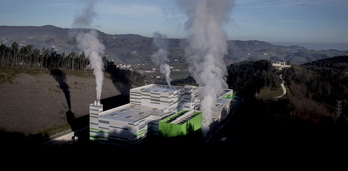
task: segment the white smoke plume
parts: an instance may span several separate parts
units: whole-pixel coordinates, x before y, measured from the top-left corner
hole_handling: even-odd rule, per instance
[[[185,51],[189,65],[189,72],[202,89],[199,93],[200,101],[200,109],[203,113],[202,130],[204,137],[208,133],[210,124],[212,123],[214,119],[213,112],[215,108],[216,99],[223,91],[227,86],[226,80],[227,70],[224,61],[224,57],[228,52],[227,39],[227,35],[223,29],[223,25],[229,21],[229,14],[232,8],[233,2],[230,0],[178,0],[178,5],[185,10],[188,18],[185,23],[185,27],[187,31],[187,37],[188,45]]]
[[[151,59],[154,64],[160,67],[160,72],[165,75],[167,84],[171,87],[170,78],[170,67],[167,63],[169,62],[168,55],[168,44],[167,37],[165,34],[161,34],[158,32],[154,32],[153,36],[153,40],[154,44],[158,50],[151,55]]]
[[[98,38],[98,34],[96,30],[90,28],[96,13],[94,12],[94,8],[96,1],[92,0],[88,0],[86,5],[81,14],[75,17],[73,27],[76,28],[73,33],[76,38],[77,46],[80,51],[84,53],[87,58],[89,59],[91,68],[93,69],[93,73],[96,79],[96,97],[98,101],[100,101],[103,81],[104,78],[102,57],[99,55],[104,52],[105,48],[104,46]]]

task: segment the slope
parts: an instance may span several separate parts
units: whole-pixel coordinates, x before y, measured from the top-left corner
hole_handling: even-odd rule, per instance
[[[89,112],[88,106],[96,99],[95,84],[95,79],[91,71],[77,71],[53,69],[55,70],[14,67],[0,67],[0,106],[1,110],[0,115],[0,130],[10,132],[19,132],[27,135],[34,133],[52,131],[49,133],[55,133],[59,129],[71,125],[72,120],[86,116]],[[130,87],[135,85],[131,84],[134,80],[116,74],[120,72],[111,72],[105,73],[105,77],[102,90],[102,102],[104,104],[104,109],[127,103],[128,99],[124,93]],[[128,75],[125,70],[122,75]],[[137,77],[136,79],[142,79]]]

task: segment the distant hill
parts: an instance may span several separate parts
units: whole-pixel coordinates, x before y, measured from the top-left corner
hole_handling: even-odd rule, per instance
[[[323,116],[330,116],[335,114],[335,111],[337,100],[343,100],[343,110],[347,118],[348,102],[348,56],[338,56],[336,57],[328,58],[311,62],[298,66],[293,66],[290,68],[280,71],[273,68],[270,62],[265,60],[255,61],[245,61],[228,65],[228,77],[227,81],[229,86],[234,89],[238,96],[241,96],[245,98],[260,98],[262,90],[268,89],[270,93],[280,90],[280,80],[277,75],[283,74],[282,75],[285,81],[285,85],[288,91],[286,95],[280,100],[287,101],[284,106],[288,111],[283,113],[297,113],[299,117],[303,118],[318,117],[314,119],[319,119]]]
[[[275,70],[269,61],[265,60],[255,61],[245,61],[228,65],[228,84],[243,101],[238,113],[233,116],[232,122],[233,122],[224,136],[228,137],[232,137],[239,134],[239,137],[232,140],[233,142],[241,140],[243,145],[252,142],[252,147],[256,144],[263,148],[268,145],[271,147],[283,147],[292,149],[304,149],[313,148],[315,152],[327,149],[331,152],[333,147],[339,151],[344,148],[348,140],[346,136],[348,128],[348,56],[339,56],[315,61],[301,65],[294,65],[290,68],[284,68],[281,70]],[[282,74],[287,92],[282,98],[275,98],[267,96],[271,98],[260,98],[262,90],[268,89],[271,95],[272,90],[281,89],[276,85],[281,83],[276,75]],[[341,114],[337,115],[338,102],[340,104]],[[238,131],[231,131],[237,126]],[[263,97],[267,97],[265,94],[265,90]]]
[[[309,142],[340,142],[344,139],[346,143],[347,138],[342,138],[348,130],[348,63],[348,56],[339,56],[315,61],[301,65],[297,65],[281,70],[275,70],[269,61],[265,60],[255,61],[245,61],[228,65],[228,86],[233,89],[236,95],[244,99],[241,111],[237,118],[242,120],[234,124],[242,123],[243,129],[249,137],[258,136],[263,139],[284,138],[284,142],[300,139]],[[273,98],[278,89],[280,91],[280,81],[277,75],[282,74],[287,92],[282,98]],[[338,102],[342,105],[340,106],[342,113],[338,116],[337,114]]]
[[[294,64],[301,64],[334,56],[344,55],[348,54],[348,51],[339,51],[333,50],[317,51],[307,50],[306,48],[298,46],[286,46],[274,45],[267,42],[254,40],[248,41],[230,40],[228,43],[229,53],[225,58],[226,63],[229,64],[246,60],[258,60],[263,59],[279,61],[288,61]],[[38,27],[30,26],[0,26],[0,38],[1,42],[9,46],[16,41],[21,46],[33,44],[35,48],[42,49],[43,47],[48,48],[52,48],[59,52],[63,52],[70,53],[72,50],[78,52],[74,38],[69,37],[70,28],[61,28],[50,25],[46,25]],[[98,31],[100,37],[106,48],[104,55],[109,59],[115,60],[115,63],[132,64],[142,64],[150,60],[150,57],[154,50],[151,38],[133,34],[118,34],[114,35],[108,34]],[[185,62],[184,55],[184,50],[187,42],[183,39],[169,39],[170,52],[169,57],[170,61],[174,62],[175,59],[181,64]]]
[[[343,100],[343,109],[344,117],[348,118],[347,110],[348,110],[348,74],[348,56],[337,56],[339,57],[334,57],[307,63],[300,66],[294,67],[284,71],[285,83],[290,91],[289,100],[296,106],[301,107],[304,112],[308,116],[321,114],[325,116],[335,116],[336,112],[335,111],[337,103],[337,100]]]
[[[343,71],[347,71],[348,69],[348,56],[338,56],[336,57],[328,58],[311,62],[303,64],[303,66],[308,67],[322,67],[334,69],[338,69]]]

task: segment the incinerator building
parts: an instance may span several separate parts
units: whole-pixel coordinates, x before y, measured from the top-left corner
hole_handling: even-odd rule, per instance
[[[197,131],[201,129],[202,121],[202,114],[199,110],[199,99],[198,95],[199,87],[195,86],[173,86],[171,87],[164,85],[151,84],[140,87],[134,88],[130,90],[130,103],[109,110],[103,111],[103,105],[98,102],[94,102],[94,104],[90,104],[90,140],[96,140],[109,143],[120,143],[135,144],[145,139],[149,135],[157,135],[167,137],[183,136],[187,134],[191,131]],[[222,95],[217,99],[214,121],[221,121],[228,115],[232,98],[233,90],[227,88]]]

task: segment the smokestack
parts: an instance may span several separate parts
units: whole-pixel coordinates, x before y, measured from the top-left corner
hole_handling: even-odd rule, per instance
[[[95,103],[90,104],[89,108],[89,112],[90,116],[100,117],[99,116],[99,115],[102,111],[103,113],[103,105],[99,103],[101,102],[95,101],[93,102]]]
[[[100,106],[101,104],[102,103],[98,100],[95,100],[93,104],[95,106]]]
[[[217,96],[220,95],[227,86],[225,79],[227,73],[227,69],[224,60],[224,56],[228,53],[227,48],[227,36],[222,27],[229,21],[229,12],[231,11],[233,3],[231,0],[194,0],[196,1],[188,0],[177,0],[179,6],[184,9],[188,18],[185,24],[187,35],[188,46],[185,50],[185,55],[189,64],[189,72],[199,86],[203,87],[199,93],[200,101],[200,109],[203,115],[202,122],[202,126],[203,136],[206,136],[213,118],[213,112],[215,109],[215,105]]]
[[[104,52],[105,48],[104,46],[98,38],[98,34],[96,30],[90,29],[93,18],[97,15],[94,11],[95,2],[97,2],[93,0],[89,0],[82,12],[82,14],[75,17],[73,25],[74,28],[78,28],[76,33],[75,29],[72,33],[74,37],[76,37],[77,46],[80,51],[84,53],[86,57],[88,57],[90,61],[90,65],[93,70],[93,74],[95,75],[96,83],[96,97],[99,102],[101,96],[102,86],[104,77],[103,68],[103,64],[102,57],[99,55]],[[82,28],[88,28],[86,29],[80,29]]]
[[[151,55],[151,58],[152,62],[160,68],[160,72],[165,75],[168,86],[171,87],[170,78],[170,67],[167,63],[169,62],[168,55],[168,44],[167,37],[165,34],[161,34],[158,32],[154,32],[153,42],[156,47],[158,50]]]

